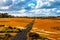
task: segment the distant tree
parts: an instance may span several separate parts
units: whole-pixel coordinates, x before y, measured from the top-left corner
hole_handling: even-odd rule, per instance
[[[3,18],[7,18],[8,17],[8,13],[3,13],[2,16]]]
[[[0,19],[2,17],[2,13],[0,13]]]
[[[14,18],[16,16],[9,15],[7,14],[9,13],[0,13],[0,18]]]

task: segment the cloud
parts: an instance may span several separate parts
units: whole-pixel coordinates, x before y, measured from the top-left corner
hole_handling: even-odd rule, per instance
[[[9,9],[9,6],[5,6],[7,7],[0,7],[0,9],[5,9],[3,10],[8,9]]]
[[[0,6],[3,6],[1,7],[5,6],[9,6],[13,3],[12,2],[11,0],[0,0]]]
[[[25,8],[27,10],[32,10],[30,9],[35,8],[36,5],[36,1],[30,0],[11,0],[5,1],[7,0],[3,1],[5,0],[1,1],[0,6],[4,7],[3,8],[2,7],[0,11],[18,11],[22,9],[23,8]],[[6,5],[7,6],[10,7],[8,9],[4,9]]]
[[[41,8],[51,9],[52,8],[59,8],[60,6],[60,1],[52,1],[54,2],[48,1],[50,2],[45,2],[43,6]],[[46,6],[46,4],[47,4],[47,5]]]
[[[56,16],[60,15],[60,1],[58,0],[37,0],[39,1],[35,0],[9,0],[5,1],[7,0],[1,0],[3,1],[0,0],[0,11],[3,12],[1,11],[6,12],[7,12],[12,15],[13,15],[17,16],[15,15],[22,16]]]

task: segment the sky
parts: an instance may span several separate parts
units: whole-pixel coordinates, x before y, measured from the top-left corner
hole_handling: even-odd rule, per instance
[[[0,0],[0,12],[3,13],[7,13],[11,15],[20,16],[31,16],[29,17],[36,16],[60,16],[60,0]]]

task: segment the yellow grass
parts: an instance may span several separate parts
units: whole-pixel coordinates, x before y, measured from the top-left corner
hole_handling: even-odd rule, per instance
[[[36,32],[42,35],[44,35],[48,37],[53,39],[60,40],[60,30],[53,29],[52,27],[60,27],[60,20],[56,19],[35,19],[35,22],[33,26],[32,31]],[[2,24],[8,26],[17,27],[15,28],[23,27],[24,28],[27,24],[33,20],[34,19],[29,18],[31,19],[27,18],[0,18],[0,26]]]

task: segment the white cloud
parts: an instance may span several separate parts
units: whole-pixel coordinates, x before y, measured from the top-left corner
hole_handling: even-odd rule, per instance
[[[25,13],[21,14],[23,13],[19,14],[12,14],[10,15],[19,16],[29,16]]]
[[[17,0],[12,0],[13,2],[13,4],[17,4],[21,1]]]
[[[24,13],[27,11],[24,9],[20,10],[17,12]]]
[[[35,4],[33,3],[31,3],[27,6],[31,6],[29,7],[34,8],[35,6]]]
[[[30,11],[31,13],[40,14],[50,14],[51,9],[38,9]]]
[[[8,0],[3,0],[3,2],[6,2]]]
[[[9,9],[9,6],[3,6],[5,7],[0,7],[0,9],[5,9],[3,10],[8,9]]]
[[[13,2],[13,4],[17,4],[21,2],[24,2],[26,0],[12,0]]]
[[[35,0],[38,2],[37,3],[36,8],[40,8],[43,4],[44,3],[40,0],[37,0],[39,1]]]
[[[53,2],[54,1],[56,0],[49,0]]]
[[[55,10],[56,12],[56,8],[52,8],[54,9],[36,9],[29,12],[32,13],[35,15],[46,16],[51,16],[55,15],[56,17]]]
[[[37,0],[39,1],[35,0],[37,1],[37,4],[36,8],[39,8],[43,6],[44,5],[50,6],[52,1],[53,2],[56,0]]]
[[[57,13],[60,13],[60,10],[57,10]]]
[[[22,0],[20,1],[24,1],[26,0]]]
[[[55,11],[56,11],[56,8],[54,8],[50,10]]]
[[[50,6],[51,5],[50,2],[44,2],[44,5]]]

